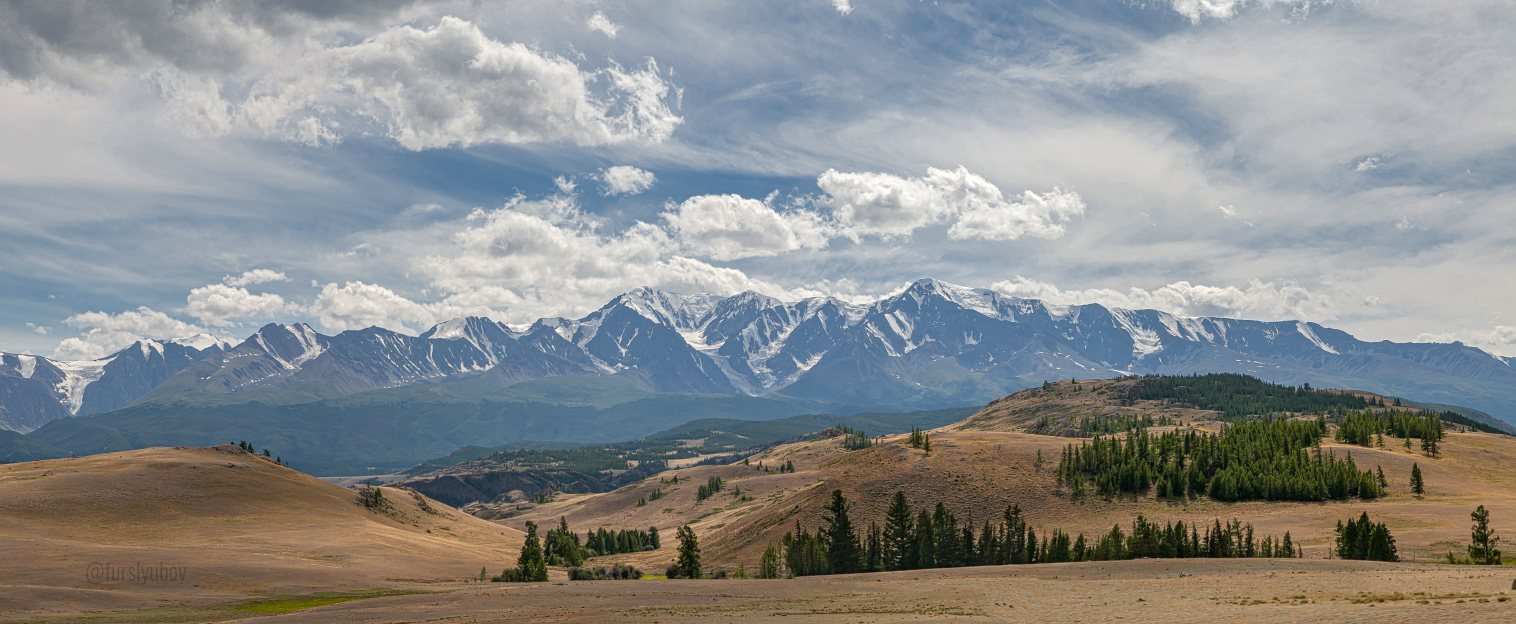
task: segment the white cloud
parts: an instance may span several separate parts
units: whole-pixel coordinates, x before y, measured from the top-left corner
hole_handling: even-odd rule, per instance
[[[1185,281],[1175,282],[1150,291],[1134,287],[1126,291],[1106,289],[1064,290],[1053,284],[1017,276],[1012,280],[995,282],[990,288],[1011,296],[1042,300],[1053,304],[1070,305],[1093,303],[1128,309],[1157,309],[1181,315],[1218,315],[1276,320],[1295,320],[1324,321],[1336,319],[1335,306],[1329,297],[1311,292],[1293,283],[1266,283],[1256,279],[1250,280],[1247,287],[1198,285]]]
[[[572,193],[578,185],[573,177],[563,176],[560,175],[554,178],[555,187],[562,193]]]
[[[600,69],[582,70],[573,60],[520,43],[493,39],[468,20],[446,15],[429,26],[400,25],[377,30],[372,21],[308,19],[301,9],[248,11],[237,3],[206,2],[180,8],[167,2],[140,3],[132,10],[59,2],[56,16],[40,10],[14,12],[0,5],[0,23],[16,22],[13,31],[0,32],[0,74],[41,86],[79,85],[141,101],[141,76],[161,101],[163,122],[192,137],[251,135],[317,146],[330,145],[352,136],[385,135],[411,150],[494,144],[569,143],[588,146],[664,141],[683,120],[670,107],[679,95],[651,57],[635,68],[612,63]],[[332,10],[359,12],[370,3],[376,15],[390,11],[374,2]],[[414,23],[427,23],[426,10],[417,9]],[[608,35],[616,27],[598,13]]]
[[[777,212],[766,202],[731,194],[727,195],[704,195],[692,197],[677,205],[669,204],[662,216],[685,249],[695,255],[716,260],[729,260],[757,256],[771,256],[801,249],[818,249],[826,247],[829,236],[828,228],[816,213],[798,209],[784,213]]]
[[[1238,216],[1238,212],[1234,206],[1228,205],[1220,206],[1218,208],[1223,215],[1223,219],[1233,219]]]
[[[1402,215],[1395,225],[1396,229],[1404,231],[1415,229],[1422,229],[1412,223],[1406,215]]]
[[[68,317],[64,322],[71,326],[85,331],[80,337],[64,339],[54,351],[53,358],[63,360],[87,360],[98,359],[140,340],[151,339],[172,339],[185,337],[207,332],[202,328],[182,322],[156,310],[144,306],[137,309],[115,314],[103,312],[87,312]]]
[[[52,327],[42,326],[29,322],[24,325],[35,334],[42,335],[47,335]]]
[[[843,15],[851,14],[853,8],[851,4],[851,0],[831,0],[831,4],[836,11]]]
[[[407,330],[415,334],[417,329],[428,327],[438,322],[435,315],[424,305],[404,297],[385,287],[361,282],[346,282],[340,287],[334,283],[325,284],[310,308],[310,312],[315,315],[325,330],[336,332],[378,326],[396,330]]]
[[[586,26],[592,30],[600,32],[609,38],[614,39],[618,34],[620,27],[610,21],[603,11],[597,11],[586,21]]]
[[[690,293],[734,294],[748,289],[780,297],[804,297],[823,293],[808,289],[789,289],[750,277],[738,269],[715,266],[681,254],[681,243],[660,226],[639,222],[617,232],[608,231],[607,224],[580,211],[572,196],[557,195],[535,200],[518,197],[496,210],[476,210],[450,238],[448,250],[421,258],[418,265],[429,278],[433,290],[446,295],[437,305],[436,317],[445,319],[465,310],[512,322],[526,322],[545,316],[578,316],[597,308],[613,297],[642,285]]]
[[[1072,217],[1084,214],[1085,204],[1077,193],[1063,191],[1056,187],[1044,195],[1025,190],[1019,201],[974,203],[963,211],[948,232],[949,237],[956,240],[973,239],[1004,241],[1017,239],[1023,236],[1050,239],[1059,238],[1064,234],[1066,225]]]
[[[1382,161],[1380,157],[1371,157],[1359,162],[1356,166],[1356,171],[1361,172],[1369,171],[1377,168],[1382,165]]]
[[[611,167],[602,171],[598,177],[603,184],[602,193],[607,196],[616,195],[636,195],[650,188],[657,181],[654,174],[636,167],[623,165]]]
[[[1204,18],[1223,19],[1233,17],[1247,4],[1249,0],[1170,0],[1172,9],[1197,24]],[[1313,5],[1331,4],[1334,0],[1251,0],[1254,4],[1258,4],[1266,7],[1278,4],[1294,6],[1296,15],[1307,15]]]
[[[244,287],[229,285],[233,283],[262,283],[257,281],[251,282],[239,278],[230,280],[227,284],[214,284],[192,289],[186,300],[185,312],[209,326],[227,326],[243,319],[256,318],[267,318],[286,311],[288,305],[280,295],[271,293],[252,294]]]
[[[1455,332],[1421,333],[1415,338],[1415,342],[1451,343],[1456,341],[1480,348],[1499,355],[1511,355],[1516,352],[1512,347],[1516,345],[1516,326],[1497,325],[1489,329],[1464,330]]]
[[[1061,237],[1070,218],[1084,213],[1085,204],[1077,194],[1059,189],[1040,195],[1027,190],[1015,201],[1008,201],[994,184],[961,166],[953,170],[929,168],[925,177],[909,178],[882,173],[842,173],[830,168],[818,177],[818,186],[828,195],[820,201],[832,208],[835,221],[843,234],[855,240],[862,236],[876,236],[886,239],[908,236],[918,229],[956,218],[948,233],[954,239],[1012,240],[1023,236],[1054,238]]]
[[[570,142],[586,146],[666,139],[683,120],[670,109],[668,99],[673,90],[651,58],[638,70],[614,65],[595,72],[583,72],[572,61],[516,43],[505,43],[488,38],[472,22],[447,16],[430,29],[396,26],[354,45],[327,49],[292,72],[261,81],[240,108],[251,124],[268,134],[312,144],[323,144],[341,130],[343,120],[324,113],[333,108],[380,122],[386,134],[407,149],[416,150],[495,143]]]
[[[222,280],[224,284],[234,287],[244,287],[250,285],[277,282],[290,281],[284,273],[266,269],[253,269],[235,277],[226,275]]]

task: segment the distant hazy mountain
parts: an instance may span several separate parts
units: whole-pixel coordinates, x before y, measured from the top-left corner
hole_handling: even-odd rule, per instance
[[[751,292],[725,298],[637,288],[581,319],[544,318],[528,326],[511,326],[482,318],[454,319],[415,337],[375,328],[324,336],[305,325],[268,325],[236,347],[200,358],[138,400],[137,405],[167,402],[292,404],[340,397],[371,390],[489,376],[501,384],[565,375],[621,375],[652,391],[740,394],[773,398],[828,412],[893,411],[979,404],[1049,379],[1159,373],[1242,372],[1275,382],[1359,389],[1421,401],[1472,407],[1516,423],[1516,369],[1509,360],[1460,344],[1366,342],[1316,323],[1178,316],[1154,310],[1128,310],[1097,305],[1061,306],[923,279],[901,293],[865,306],[824,298],[785,302]],[[73,412],[14,389],[0,399],[10,422],[41,423]],[[28,365],[7,355],[0,379],[19,378]]]
[[[219,352],[230,346],[208,336],[200,336],[174,341],[140,341],[102,359],[78,362],[55,361],[37,356],[0,353],[0,428],[25,433],[57,418],[110,411],[126,406],[188,366],[210,354]]]

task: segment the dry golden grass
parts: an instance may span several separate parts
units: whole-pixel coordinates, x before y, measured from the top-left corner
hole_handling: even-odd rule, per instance
[[[161,448],[0,466],[0,615],[0,619],[236,600],[258,595],[423,587],[476,575],[483,564],[497,572],[515,558],[523,540],[520,532],[469,516],[435,501],[418,499],[410,491],[383,489],[393,508],[381,513],[359,506],[356,493],[226,447],[224,451],[200,448]],[[89,565],[185,567],[185,580],[164,582],[96,581],[88,576]]]
[[[397,624],[401,622],[552,622],[703,623],[774,619],[787,622],[841,624],[884,622],[1163,622],[1167,623],[1382,622],[1495,622],[1516,620],[1516,601],[1511,600],[1509,569],[1309,560],[1142,560],[1138,561],[971,568],[804,578],[795,580],[609,581],[475,587],[439,595],[403,596],[352,602],[269,618],[268,622]]]
[[[1158,499],[1154,496],[1072,497],[1052,475],[1064,445],[1079,440],[1017,432],[1048,413],[1077,414],[1119,409],[1121,413],[1177,416],[1200,429],[1215,429],[1211,413],[1152,405],[1113,406],[1113,393],[1097,392],[1129,381],[1080,381],[1083,390],[1070,393],[1067,382],[1050,393],[1035,388],[996,402],[963,422],[931,431],[932,453],[905,446],[903,435],[891,436],[872,448],[847,453],[836,438],[782,445],[752,458],[751,465],[708,466],[669,471],[665,476],[681,475],[679,486],[661,485],[668,496],[638,508],[636,502],[660,485],[658,477],[613,493],[565,496],[501,522],[519,528],[525,520],[556,524],[563,515],[575,530],[658,526],[666,537],[681,524],[691,524],[699,536],[708,563],[732,571],[740,564],[754,570],[764,548],[799,523],[813,531],[820,521],[821,508],[832,490],[840,488],[854,505],[854,523],[881,522],[892,492],[903,491],[914,508],[942,501],[961,519],[979,528],[986,520],[997,521],[1007,505],[1018,504],[1040,535],[1057,528],[1094,537],[1119,523],[1126,529],[1139,513],[1156,522],[1210,523],[1235,518],[1254,525],[1258,536],[1289,534],[1304,545],[1307,557],[1326,558],[1335,523],[1366,513],[1389,524],[1407,561],[1461,552],[1469,537],[1469,513],[1480,503],[1490,509],[1497,532],[1516,537],[1516,506],[1516,438],[1486,433],[1448,433],[1438,460],[1391,445],[1384,450],[1324,443],[1324,448],[1339,455],[1351,453],[1360,468],[1382,467],[1389,482],[1389,496],[1378,500],[1307,503],[1275,502],[1222,503],[1203,498],[1182,501]],[[659,573],[672,562],[673,550],[608,557]],[[729,491],[696,504],[694,490],[714,474],[726,480]],[[1411,496],[1407,482],[1413,462],[1420,465],[1429,491],[1424,499]],[[776,466],[793,460],[796,473],[764,473],[756,465]],[[754,500],[742,502],[729,494],[734,486]]]

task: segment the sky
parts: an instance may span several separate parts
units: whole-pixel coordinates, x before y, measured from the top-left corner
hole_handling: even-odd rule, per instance
[[[326,334],[377,325],[411,333],[465,314],[522,324],[546,316],[580,317],[636,286],[721,295],[753,290],[789,300],[817,295],[869,302],[924,276],[1028,298],[1254,319],[1315,321],[1372,340],[1461,342],[1516,356],[1516,36],[1516,6],[1509,1],[1267,0],[1034,1],[792,0],[731,3],[609,0],[431,1],[0,0],[0,351],[97,359],[140,338],[172,339],[204,332],[237,341],[267,322],[306,322]]]

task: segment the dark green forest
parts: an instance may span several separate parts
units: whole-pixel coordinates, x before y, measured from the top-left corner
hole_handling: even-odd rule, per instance
[[[822,524],[814,533],[799,525],[766,550],[759,566],[760,576],[771,578],[864,572],[974,566],[1156,558],[1299,557],[1301,552],[1288,533],[1281,537],[1257,536],[1251,525],[1235,520],[1224,523],[1217,519],[1208,527],[1178,522],[1158,524],[1138,515],[1127,530],[1116,524],[1110,532],[1091,538],[1054,529],[1039,536],[1016,505],[1007,506],[998,522],[986,521],[981,528],[962,521],[941,502],[930,508],[912,509],[902,492],[896,492],[887,509],[883,526],[872,521],[866,530],[858,530],[851,517],[851,505],[838,489],[823,509]]]
[[[1341,459],[1318,446],[1327,429],[1325,416],[1308,421],[1275,419],[1225,425],[1220,435],[1188,430],[1167,431],[1154,437],[1141,427],[1126,436],[1097,436],[1093,440],[1066,445],[1056,473],[1075,495],[1084,495],[1092,485],[1099,494],[1144,493],[1155,486],[1159,497],[1209,496],[1220,501],[1271,500],[1315,501],[1354,498],[1376,498],[1384,494],[1372,470],[1359,470],[1350,453]]]

